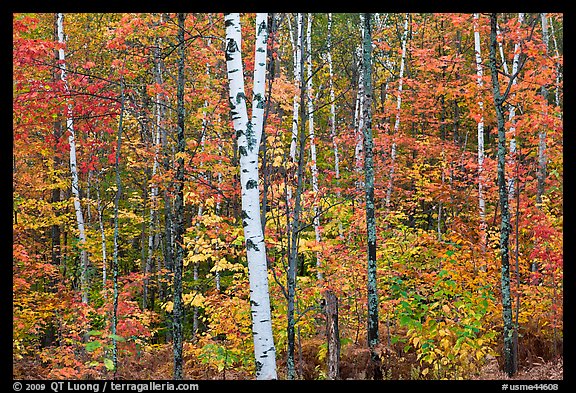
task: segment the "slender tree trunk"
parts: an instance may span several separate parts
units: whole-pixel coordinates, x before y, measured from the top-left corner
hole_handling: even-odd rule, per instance
[[[560,107],[560,82],[561,74],[560,67],[560,63],[557,59],[556,63],[556,75],[555,98],[555,103],[558,108]],[[560,57],[557,40],[554,30],[554,24],[552,18],[550,18],[550,33],[552,37],[554,45],[554,50],[556,58],[558,59]],[[560,112],[560,116],[562,116],[562,112]]]
[[[546,145],[546,130],[544,126],[542,126],[538,134],[539,139],[538,150],[538,159],[537,182],[536,207],[541,208],[542,204],[542,196],[544,193],[547,168]],[[549,49],[549,43],[548,22],[546,13],[542,13],[541,17],[543,40],[546,47],[546,56],[548,55]],[[549,92],[546,86],[541,86],[541,94],[544,98],[545,106],[547,108]]]
[[[479,29],[479,13],[474,13],[474,30],[475,56],[477,77],[477,81],[479,93],[478,103],[480,118],[477,124],[478,154],[478,200],[480,220],[480,242],[482,255],[486,252],[487,235],[486,228],[486,219],[484,193],[483,191],[484,185],[484,175],[483,171],[484,153],[484,112],[483,101],[481,97],[481,93],[483,86],[483,74],[481,52],[481,43]]]
[[[538,137],[539,141],[538,146],[538,164],[536,174],[537,181],[536,200],[536,207],[541,210],[542,206],[542,199],[545,189],[545,182],[547,174],[546,139],[546,129],[544,125],[542,125],[538,132]],[[546,47],[546,56],[548,55],[549,49],[549,43],[548,22],[546,13],[540,14],[541,18],[543,40]],[[541,95],[543,96],[545,108],[543,115],[547,117],[549,92],[546,85],[541,86]],[[539,264],[537,260],[533,260],[531,264],[531,272],[536,273],[539,268]],[[537,243],[539,239],[535,238],[535,243]],[[536,279],[535,283],[539,281]]]
[[[300,100],[299,93],[303,86],[301,85],[302,63],[301,59],[302,57],[302,46],[303,24],[303,14],[298,12],[296,23],[296,35],[292,38],[295,38],[293,46],[294,48],[293,52],[294,64],[294,78],[295,90],[296,92],[293,98],[293,112],[292,133],[290,149],[290,156],[294,164],[296,161],[296,153],[299,127],[298,126],[298,121]]]
[[[59,224],[53,224],[51,228],[51,258],[53,266],[60,266],[62,262],[61,253],[61,232]],[[58,144],[62,136],[62,123],[61,118],[57,118],[53,124],[54,148],[54,168],[60,168],[63,162],[56,152]],[[60,201],[61,190],[59,186],[52,189],[51,196],[51,203],[55,204]],[[58,14],[54,14],[54,23],[53,27],[54,41],[58,41]],[[55,67],[52,72],[52,79],[55,84],[59,78],[58,71]],[[58,51],[54,50],[55,59],[59,58]]]
[[[295,347],[295,305],[296,283],[298,256],[298,248],[301,225],[300,217],[301,209],[301,201],[303,186],[305,143],[306,139],[305,130],[306,119],[307,115],[305,106],[306,94],[306,88],[300,89],[300,114],[301,126],[299,132],[299,140],[297,170],[296,176],[297,186],[292,217],[290,225],[289,248],[287,278],[287,379],[294,379],[296,378],[294,353]],[[304,58],[300,55],[301,68],[303,68]],[[304,86],[303,75],[301,73],[301,86]],[[300,40],[304,41],[302,35]],[[302,41],[301,47],[304,45]]]
[[[358,64],[358,90],[355,105],[354,125],[355,127],[355,150],[354,154],[355,160],[355,170],[358,174],[362,171],[364,150],[363,141],[364,117],[363,118],[365,102],[364,101],[365,96],[364,89],[364,72],[362,50],[362,44],[357,49],[359,59]],[[364,20],[363,22],[364,14],[360,14],[360,18],[361,40],[364,40],[365,33]],[[362,181],[358,179],[357,186],[362,187]]]
[[[151,190],[150,201],[150,209],[148,227],[148,253],[145,272],[147,275],[154,265],[154,253],[156,245],[156,231],[155,224],[157,220],[157,216],[159,188],[155,177],[157,174],[159,166],[160,140],[161,130],[163,123],[163,109],[161,108],[162,98],[160,93],[157,92],[155,106],[155,123],[152,141],[154,152],[154,156],[152,168]],[[161,84],[162,82],[161,74],[160,43],[160,38],[156,38],[157,49],[154,55],[154,76],[156,83]],[[143,304],[145,307],[148,297],[148,285],[149,279],[145,278],[144,283]]]
[[[386,194],[385,204],[388,210],[390,207],[391,196],[393,187],[393,180],[395,168],[396,150],[396,139],[399,129],[401,118],[401,107],[402,97],[403,81],[405,66],[405,61],[407,49],[408,26],[409,18],[408,12],[405,16],[404,27],[402,38],[402,51],[400,65],[399,82],[397,96],[396,117],[392,137],[391,157],[389,179]]]
[[[96,186],[97,202],[97,209],[99,229],[101,237],[102,257],[102,285],[104,300],[107,296],[106,286],[107,282],[107,267],[108,263],[107,256],[107,245],[103,219],[104,207],[102,203],[100,192],[100,186],[99,181]]]
[[[513,105],[509,105],[509,111],[508,122],[510,123],[510,127],[509,131],[511,136],[510,139],[510,151],[508,163],[510,168],[515,168],[516,156],[516,140],[515,115],[515,111],[516,107]],[[512,66],[512,75],[515,75],[518,71],[521,49],[521,44],[520,39],[514,44],[514,54]],[[508,191],[510,200],[514,200],[515,184],[518,175],[517,171],[514,175],[510,175],[508,182]],[[524,13],[518,13],[518,23],[522,24],[524,20]],[[516,78],[512,82],[514,86],[516,83]],[[504,73],[508,74],[507,69]],[[502,64],[505,64],[504,59]]]
[[[338,146],[336,138],[336,122],[335,99],[335,95],[333,83],[333,74],[332,51],[332,13],[328,13],[327,52],[327,59],[329,70],[330,110],[330,137],[332,141],[334,156],[334,166],[335,176],[338,182],[340,178],[339,161],[339,155]]]
[[[340,187],[340,162],[339,151],[336,132],[336,110],[334,86],[333,80],[334,78],[332,56],[332,13],[328,13],[327,52],[327,60],[329,68],[330,112],[330,118],[329,122],[330,128],[330,137],[332,142],[332,146],[334,154],[334,169],[337,187]],[[338,220],[338,226],[339,236],[342,240],[344,237],[342,223],[339,217]],[[341,193],[338,189],[335,195],[339,198]]]
[[[297,13],[295,22],[296,26],[296,33],[293,34],[291,24],[289,30],[292,44],[295,93],[293,99],[293,114],[292,129],[290,149],[290,160],[287,164],[286,199],[287,220],[286,231],[288,242],[290,245],[292,232],[291,225],[293,218],[293,197],[292,182],[297,162],[296,153],[297,155],[298,141],[299,122],[301,99],[300,100],[301,92],[304,88],[303,83],[303,17],[303,13]]]
[[[504,344],[503,348],[504,356],[504,371],[511,377],[517,372],[514,368],[513,355],[514,351],[513,344],[513,325],[511,301],[510,284],[509,245],[510,221],[508,203],[508,196],[505,173],[506,151],[506,141],[503,103],[505,98],[501,95],[498,77],[498,71],[496,61],[497,32],[496,31],[497,15],[492,12],[490,20],[491,24],[490,45],[490,66],[494,100],[497,118],[498,132],[498,178],[499,200],[501,211],[501,224],[500,245],[501,267],[501,284],[503,315],[504,335]]]
[[[307,48],[306,52],[307,78],[307,97],[309,133],[310,142],[312,187],[314,198],[314,214],[313,223],[315,234],[315,240],[319,245],[321,241],[320,224],[320,209],[318,205],[319,194],[318,177],[318,171],[316,163],[317,158],[316,149],[314,125],[314,111],[312,85],[312,51],[311,47],[312,27],[312,14],[308,14],[307,26],[306,43]],[[323,277],[321,270],[321,251],[316,251],[316,259],[317,277],[320,281]]]
[[[80,196],[79,180],[77,166],[76,147],[76,143],[73,118],[73,105],[69,98],[70,94],[67,78],[65,56],[64,48],[58,50],[58,56],[60,63],[61,79],[63,83],[65,92],[68,97],[67,100],[66,127],[69,134],[68,138],[70,150],[70,166],[72,181],[72,191],[77,224],[79,235],[79,246],[81,250],[80,282],[82,301],[85,305],[88,303],[89,286],[88,277],[88,254],[85,249],[86,243],[86,236],[84,219],[81,205]],[[58,41],[61,45],[65,43],[63,23],[64,17],[62,13],[57,13],[57,27]]]
[[[113,309],[111,325],[112,341],[113,348],[112,348],[114,372],[115,377],[118,369],[118,352],[117,343],[118,305],[119,300],[118,283],[119,263],[118,259],[119,249],[118,238],[119,240],[119,204],[122,191],[122,187],[119,164],[120,158],[123,127],[124,105],[124,83],[122,79],[120,84],[121,94],[121,107],[118,128],[117,144],[115,157],[116,193],[114,203],[114,214],[113,267]]]
[[[176,162],[175,199],[175,238],[174,245],[176,249],[174,263],[173,296],[173,335],[174,379],[179,380],[183,378],[183,327],[184,311],[182,297],[182,286],[183,264],[184,255],[185,251],[183,242],[184,224],[184,205],[183,198],[184,176],[184,161],[183,157],[179,157]],[[178,13],[178,50],[179,54],[178,65],[177,90],[177,149],[178,153],[184,153],[186,149],[184,126],[185,120],[184,95],[185,79],[184,71],[185,53],[184,25],[186,16],[184,13]]]
[[[335,380],[340,379],[340,372],[339,368],[340,356],[340,342],[338,322],[338,297],[331,291],[327,291],[325,297],[326,301],[325,305],[326,323],[327,347],[328,347],[327,354],[328,379]]]
[[[248,118],[244,88],[243,70],[241,50],[241,36],[240,15],[236,13],[225,14],[226,38],[226,60],[230,94],[229,96],[232,119],[237,138],[240,166],[240,177],[242,197],[242,216],[247,255],[249,278],[253,337],[257,379],[277,379],[275,349],[273,340],[267,270],[266,249],[261,224],[259,191],[258,184],[258,154],[262,131],[265,99],[266,43],[268,30],[266,13],[258,13],[256,17],[256,35],[254,81],[251,119]]]
[[[374,168],[371,106],[372,102],[372,37],[371,14],[367,13],[364,18],[363,60],[364,76],[363,82],[364,88],[364,127],[363,131],[364,137],[364,155],[366,214],[367,236],[367,251],[368,257],[367,268],[368,316],[367,337],[371,355],[372,364],[374,371],[374,379],[382,379],[379,356],[376,352],[376,347],[379,343],[378,312],[377,271],[376,246],[376,228],[374,194]]]

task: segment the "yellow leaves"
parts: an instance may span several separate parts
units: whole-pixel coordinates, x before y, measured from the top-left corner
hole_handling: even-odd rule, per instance
[[[182,300],[184,305],[192,307],[203,307],[205,303],[206,299],[203,294],[197,291],[193,291],[193,292],[182,295]],[[162,304],[161,303],[161,308],[165,310],[165,311],[169,313],[173,311],[174,304],[173,301],[168,301]]]
[[[210,259],[211,255],[210,255],[203,253],[189,253],[188,255],[183,261],[184,266],[188,266],[191,262],[192,264],[206,261]]]
[[[189,158],[189,154],[185,152],[177,152],[175,155],[175,160],[179,160],[180,159],[185,160]]]
[[[201,293],[197,291],[193,291],[193,292],[186,294],[183,295],[183,300],[184,304],[189,306],[196,307],[202,307],[204,304],[206,299]]]
[[[173,309],[174,303],[171,301],[167,301],[167,302],[162,304],[161,307],[163,309],[167,312],[169,313],[173,311]]]
[[[452,346],[451,341],[447,338],[442,338],[444,339],[440,340],[440,346],[447,350]]]
[[[245,268],[242,264],[238,263],[233,263],[229,262],[226,258],[222,258],[218,261],[217,261],[211,269],[210,272],[217,272],[225,270],[234,271],[240,271],[240,272],[245,270]]]
[[[442,311],[443,309],[444,313],[449,313],[450,311],[450,310],[449,306],[445,304],[445,305],[442,306]]]
[[[284,161],[283,157],[281,156],[276,156],[273,161],[272,166],[275,167],[281,167]]]

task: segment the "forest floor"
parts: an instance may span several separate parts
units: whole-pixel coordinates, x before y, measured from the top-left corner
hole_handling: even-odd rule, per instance
[[[488,362],[482,369],[480,374],[474,379],[483,380],[563,380],[563,358],[562,357],[548,362],[536,363],[531,366],[520,369],[519,371],[514,377],[510,378],[502,371],[499,368],[497,361],[494,359]]]

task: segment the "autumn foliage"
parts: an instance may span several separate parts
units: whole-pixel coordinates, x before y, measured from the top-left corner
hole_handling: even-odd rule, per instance
[[[228,101],[223,14],[187,14],[185,22],[185,152],[176,154],[177,26],[175,14],[83,14],[65,14],[66,44],[57,44],[54,14],[13,14],[13,377],[27,379],[164,379],[172,377],[172,255],[176,161],[182,157],[185,167],[184,194],[184,377],[194,379],[252,379],[255,371],[237,150]],[[488,64],[489,20],[481,13],[479,24],[485,66],[483,88],[476,81],[472,14],[410,14],[407,52],[400,111],[396,112],[403,14],[378,14],[373,28],[373,119],[380,343],[378,347],[384,379],[468,379],[477,377],[486,363],[501,360],[502,340],[498,188],[496,181],[497,129]],[[331,135],[326,36],[327,14],[313,14],[312,46],[314,118],[319,190],[312,190],[309,140],[306,145],[296,289],[296,371],[301,379],[327,379],[326,318],[322,303],[327,290],[338,297],[341,379],[372,379],[367,363],[366,223],[362,173],[355,169],[357,136],[355,106],[358,87],[360,31],[358,14],[333,14],[332,45],[337,135]],[[507,66],[511,70],[515,42],[520,42],[524,63],[505,105],[515,107],[515,117],[506,123],[507,137],[516,139],[516,154],[508,152],[507,175],[516,190],[509,201],[511,216],[510,257],[513,316],[518,325],[518,358],[520,369],[563,355],[563,14],[547,14],[549,42],[544,41],[540,14],[527,14],[521,24],[517,14],[499,14],[500,42]],[[291,215],[286,188],[297,189],[289,156],[295,88],[291,34],[296,19],[290,14],[270,14],[275,20],[269,36],[265,126],[260,155],[260,178],[274,335],[279,378],[286,378],[286,272],[288,260],[287,230]],[[82,207],[86,223],[87,243],[80,243],[71,189],[67,119],[68,104],[72,104]],[[110,333],[114,293],[112,261],[114,232],[115,162],[120,111],[124,116],[119,166],[123,185],[118,210],[117,334]],[[485,129],[484,189],[487,243],[483,248],[479,228],[477,123],[482,115]],[[81,302],[80,250],[88,251],[89,302]],[[545,136],[546,174],[541,203],[536,203],[542,132]],[[242,14],[244,48],[254,48],[254,14]],[[246,91],[251,91],[254,51],[243,49]],[[69,90],[64,89],[56,51],[65,48]],[[313,223],[315,211],[320,211],[321,242],[316,241]],[[395,166],[389,206],[385,203],[391,166]],[[112,341],[118,344],[118,367],[112,361]],[[335,171],[334,144],[339,150],[339,177]],[[397,115],[401,119],[398,133],[392,132]],[[391,159],[391,143],[397,143],[395,159]],[[484,101],[484,112],[479,114],[478,99]],[[508,76],[500,75],[504,87]]]

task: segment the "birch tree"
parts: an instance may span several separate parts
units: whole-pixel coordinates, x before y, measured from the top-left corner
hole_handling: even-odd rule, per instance
[[[545,183],[547,168],[546,145],[546,130],[543,125],[538,132],[539,143],[538,146],[538,159],[537,184],[536,205],[540,208],[542,204],[542,196],[544,193]],[[545,12],[541,14],[542,36],[546,50],[546,56],[548,56],[549,50],[549,43],[548,20]],[[545,108],[547,108],[549,92],[546,86],[541,86],[541,95],[543,96],[545,103]]]
[[[516,158],[516,140],[515,115],[516,106],[512,105],[509,105],[509,111],[508,120],[510,124],[510,144],[509,167],[514,169]],[[512,65],[512,76],[517,74],[520,61],[521,45],[520,38],[515,42],[514,49],[514,55]],[[515,189],[515,180],[517,173],[513,176],[510,176],[508,183],[508,192],[510,201],[514,199]],[[524,13],[518,13],[518,30],[519,30],[524,20]],[[503,59],[503,64],[505,73],[508,74],[507,66],[504,57]],[[515,77],[512,81],[512,85],[516,84],[517,80]]]
[[[307,96],[308,119],[310,147],[311,169],[311,177],[314,200],[314,212],[313,223],[315,234],[315,239],[317,243],[321,243],[320,224],[320,209],[318,205],[318,195],[319,191],[318,180],[318,171],[316,163],[317,158],[316,149],[314,125],[314,109],[312,85],[312,51],[311,47],[312,27],[312,14],[308,14],[306,38],[306,55],[307,77],[307,86],[306,90]],[[321,265],[321,251],[316,252],[316,267],[319,269]],[[317,276],[318,279],[322,279],[322,272],[318,269]]]
[[[396,148],[396,142],[395,140],[398,133],[401,119],[401,108],[403,83],[407,45],[409,14],[406,12],[404,23],[402,38],[402,50],[400,64],[399,78],[397,96],[396,115],[392,138],[391,156],[390,165],[389,180],[386,193],[385,205],[389,209],[393,185],[393,180],[395,168]]]
[[[296,194],[294,198],[294,205],[288,225],[288,253],[287,286],[286,294],[287,302],[287,379],[295,379],[296,375],[295,366],[295,310],[296,282],[298,255],[298,249],[301,226],[302,197],[303,187],[305,145],[306,140],[305,129],[307,110],[305,106],[306,96],[306,90],[303,78],[303,72],[300,75],[300,84],[303,88],[299,90],[300,98],[299,108],[300,126],[298,133],[299,138],[298,151],[298,156],[296,170]],[[301,63],[300,70],[304,68],[304,57],[301,53],[298,57]],[[300,42],[299,47],[303,49],[303,42]],[[300,40],[303,41],[303,36],[300,34]]]
[[[484,129],[483,100],[479,98],[478,101],[478,105],[480,118],[477,124],[478,154],[478,198],[480,221],[480,241],[482,253],[486,252],[486,229],[485,206],[483,187],[484,180],[483,175],[484,149]],[[481,97],[481,93],[483,85],[483,76],[481,52],[481,43],[478,23],[479,17],[479,13],[474,13],[474,37],[475,57],[477,81],[479,92],[478,96]]]
[[[76,143],[73,116],[73,105],[69,98],[70,92],[67,79],[66,64],[64,48],[60,47],[58,51],[59,67],[61,72],[60,77],[63,83],[65,93],[67,97],[66,127],[69,134],[68,139],[70,150],[69,156],[70,158],[70,168],[72,181],[71,185],[72,190],[74,207],[79,235],[79,240],[81,252],[80,281],[80,285],[83,303],[87,305],[89,292],[88,285],[88,264],[89,264],[87,251],[85,250],[86,238],[85,224],[81,204],[78,171],[77,166]],[[63,25],[64,13],[57,13],[57,32],[59,44],[65,44],[64,27]]]
[[[163,100],[162,95],[159,91],[155,98],[155,123],[152,140],[154,154],[152,170],[151,192],[150,201],[151,205],[149,215],[148,251],[147,260],[145,266],[145,275],[147,275],[153,266],[153,256],[157,237],[155,231],[155,225],[157,218],[157,207],[159,191],[158,185],[155,179],[159,166],[160,140],[163,121],[163,111],[162,104]],[[160,47],[161,40],[158,36],[156,43],[157,48],[154,54],[154,77],[155,81],[158,85],[162,84],[161,54]],[[144,282],[143,301],[143,308],[146,308],[148,296],[148,278],[146,277]],[[163,21],[161,16],[160,22]]]
[[[267,269],[266,250],[260,215],[258,155],[262,133],[265,97],[266,46],[268,29],[266,13],[258,13],[256,17],[256,31],[255,60],[252,109],[252,115],[249,120],[247,109],[243,75],[240,15],[236,13],[226,13],[225,17],[226,35],[226,46],[225,50],[229,90],[230,112],[237,138],[239,156],[242,208],[242,217],[247,255],[250,291],[250,301],[252,321],[252,329],[257,379],[276,379],[276,353],[273,339]]]
[[[335,101],[335,95],[333,81],[332,43],[332,13],[328,13],[327,40],[327,59],[329,70],[329,83],[330,105],[330,118],[329,122],[330,126],[330,137],[332,141],[334,156],[334,169],[337,182],[340,178],[339,161],[339,155],[338,146],[336,138],[336,124]]]
[[[113,363],[114,373],[116,373],[118,368],[117,328],[118,320],[118,310],[119,290],[118,286],[119,264],[119,204],[122,192],[122,185],[119,165],[121,148],[123,126],[124,106],[124,83],[122,79],[120,83],[121,107],[118,128],[117,145],[114,164],[116,179],[116,192],[114,202],[114,227],[113,250],[113,308],[111,325],[112,341]]]

